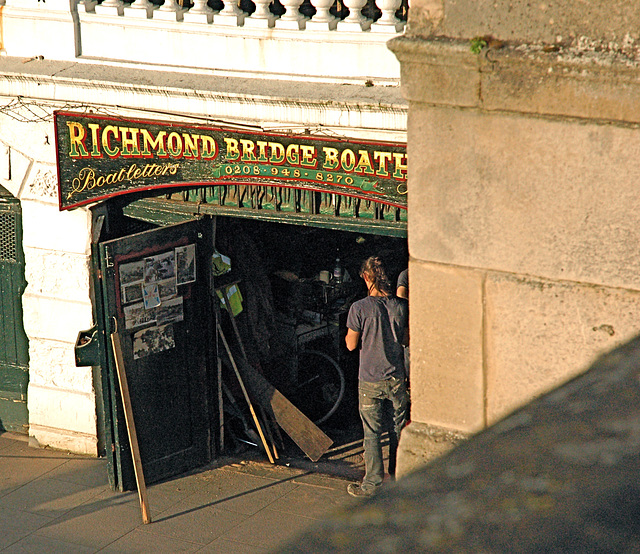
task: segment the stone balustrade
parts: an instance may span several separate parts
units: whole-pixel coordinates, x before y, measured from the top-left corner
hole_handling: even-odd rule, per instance
[[[0,52],[10,56],[43,56],[50,59],[133,63],[192,70],[211,70],[258,76],[295,79],[301,76],[340,81],[399,82],[399,63],[385,45],[388,40],[404,30],[408,9],[408,0],[128,0],[45,0],[0,0],[5,31],[0,38]],[[34,37],[25,42],[24,36]]]

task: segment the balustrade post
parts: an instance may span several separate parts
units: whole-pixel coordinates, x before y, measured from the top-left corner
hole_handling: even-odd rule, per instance
[[[183,19],[185,22],[204,23],[212,23],[215,11],[207,5],[207,0],[194,0],[194,6],[183,14]]]
[[[306,22],[306,30],[335,30],[337,26],[338,18],[334,17],[329,11],[335,0],[311,0],[311,4],[317,9],[316,13],[312,18],[312,19]]]
[[[154,12],[153,18],[166,21],[182,21],[185,13],[187,10],[179,5],[176,0],[165,0],[163,5]]]
[[[371,32],[392,33],[399,33],[403,30],[405,23],[396,17],[395,14],[402,2],[402,0],[375,0],[377,6],[382,12],[381,17],[371,25]]]
[[[253,0],[256,7],[254,13],[244,19],[244,26],[254,28],[270,28],[274,27],[276,16],[270,11],[269,7],[271,4],[272,0]]]
[[[234,27],[243,25],[246,14],[238,7],[238,0],[223,0],[224,4],[224,8],[216,15],[215,24],[218,25],[232,26]]]
[[[343,20],[338,22],[337,29],[341,31],[354,31],[358,32],[370,29],[372,21],[364,16],[361,12],[362,8],[366,5],[367,0],[343,0],[344,5],[349,9],[349,15]]]
[[[106,0],[101,4],[97,4],[94,9],[95,13],[102,15],[113,15],[122,16],[124,13],[124,2],[121,0]]]
[[[285,8],[285,13],[276,22],[276,27],[290,29],[301,30],[305,29],[306,18],[300,13],[299,8],[302,4],[304,0],[281,0],[281,2]]]
[[[98,3],[97,0],[81,0],[80,3],[84,4],[84,9],[86,13],[95,13],[95,7]]]
[[[129,6],[125,6],[124,11],[126,16],[128,16],[146,19],[151,19],[153,16],[153,12],[156,7],[148,0],[136,0]]]

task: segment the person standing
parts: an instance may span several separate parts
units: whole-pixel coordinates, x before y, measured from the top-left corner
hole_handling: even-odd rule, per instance
[[[401,298],[409,299],[409,291],[408,272],[408,268],[400,273],[397,280],[396,295]],[[404,357],[405,369],[408,379],[410,374],[410,354],[409,347],[407,342],[404,349]]]
[[[390,402],[393,409],[393,429],[389,432],[396,436],[390,437],[390,444],[397,444],[401,431],[408,421],[409,413],[409,399],[407,389],[403,346],[408,340],[408,301],[394,296],[382,259],[372,256],[365,260],[360,271],[368,290],[368,296],[351,305],[347,319],[347,333],[345,339],[347,348],[352,351],[360,346],[359,365],[359,410],[364,432],[364,449],[365,475],[362,482],[348,484],[347,491],[351,496],[360,497],[370,496],[382,485],[384,474],[381,438],[385,429],[384,418],[386,402]],[[389,473],[394,476],[396,448],[391,448],[389,455]]]
[[[396,294],[398,297],[408,299],[409,290],[408,277],[408,268],[400,273],[397,280],[397,285]]]

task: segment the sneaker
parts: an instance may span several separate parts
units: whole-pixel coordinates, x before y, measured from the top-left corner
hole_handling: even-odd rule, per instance
[[[373,495],[376,489],[364,490],[360,484],[352,483],[347,486],[347,491],[351,496],[359,498],[362,497],[369,497]]]

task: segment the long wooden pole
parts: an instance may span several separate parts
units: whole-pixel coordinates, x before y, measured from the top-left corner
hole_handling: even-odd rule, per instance
[[[268,445],[258,418],[243,381],[225,336],[219,323],[218,322],[217,329],[220,337],[222,341],[235,373],[246,401],[247,401],[251,414],[257,429],[264,448],[271,463],[274,465],[275,461]]]
[[[126,375],[119,336],[116,330],[111,335],[111,339],[125,416],[125,419],[134,467],[134,470],[142,516],[142,520],[145,525],[152,522],[147,498],[147,494],[142,465],[140,457],[137,435],[131,405],[127,378]]]

